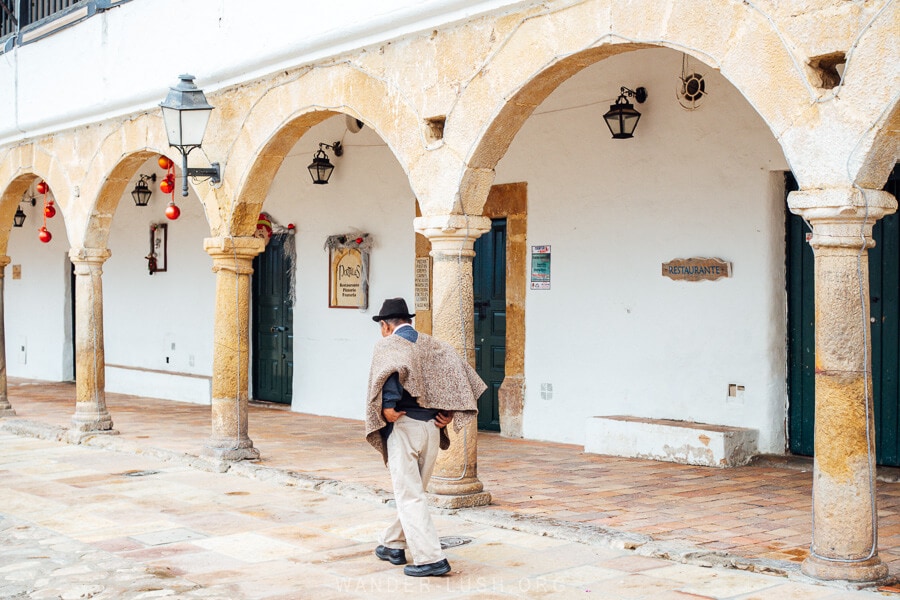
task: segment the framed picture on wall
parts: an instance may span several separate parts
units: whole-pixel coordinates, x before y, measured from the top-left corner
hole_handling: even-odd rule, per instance
[[[369,234],[341,234],[327,237],[325,246],[329,254],[329,308],[347,308],[366,309],[368,305],[368,287],[369,257],[371,242]]]

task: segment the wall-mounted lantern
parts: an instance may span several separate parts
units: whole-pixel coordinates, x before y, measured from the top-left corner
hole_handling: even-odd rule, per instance
[[[20,201],[13,219],[14,223],[14,227],[19,228],[23,227],[24,223],[26,219],[26,215],[22,209],[21,206],[22,203],[27,203],[32,206],[36,206],[36,198],[32,196],[31,198],[24,198]]]
[[[201,146],[210,115],[214,107],[209,105],[203,92],[193,83],[194,77],[187,74],[179,75],[180,83],[171,88],[165,100],[160,104],[170,146],[175,147],[183,156],[183,183],[182,196],[188,196],[187,177],[208,177],[213,184],[219,183],[221,179],[219,163],[212,163],[210,168],[187,168],[187,156],[192,150]]]
[[[156,174],[153,173],[149,175],[139,174],[139,179],[131,193],[136,206],[142,207],[148,205],[152,192],[146,182],[148,179],[154,182],[156,181]]]
[[[614,139],[624,139],[631,138],[641,115],[632,104],[627,101],[626,97],[634,97],[638,103],[643,103],[647,98],[647,90],[643,87],[639,87],[634,90],[622,86],[619,96],[614,104],[610,106],[610,110],[603,117]]]
[[[327,154],[323,151],[325,147],[333,150],[336,157],[342,156],[343,152],[343,147],[340,141],[337,141],[332,144],[319,143],[319,150],[315,152],[312,163],[308,167],[311,176],[314,184],[322,185],[327,184],[334,169],[334,165],[329,161]]]

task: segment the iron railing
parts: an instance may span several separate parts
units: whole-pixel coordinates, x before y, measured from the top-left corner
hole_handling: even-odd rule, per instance
[[[0,38],[5,37],[28,25],[54,15],[76,4],[79,0],[0,0]]]

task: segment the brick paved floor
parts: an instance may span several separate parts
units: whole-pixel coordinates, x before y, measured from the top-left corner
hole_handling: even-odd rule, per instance
[[[496,434],[481,433],[478,442],[479,477],[493,497],[492,508],[649,535],[658,540],[680,540],[691,545],[747,557],[800,562],[807,556],[810,539],[811,471],[775,466],[752,466],[733,469],[721,469],[585,454],[579,446],[509,439]],[[262,454],[261,463],[322,477],[390,490],[389,478],[376,453],[363,441],[360,421],[311,415],[252,405],[250,416],[250,437]],[[159,448],[198,454],[210,431],[209,407],[108,393],[107,402],[116,429],[122,437]],[[19,418],[67,427],[74,410],[74,383],[44,383],[10,379],[9,399]],[[894,574],[900,574],[900,484],[878,482],[880,553]]]

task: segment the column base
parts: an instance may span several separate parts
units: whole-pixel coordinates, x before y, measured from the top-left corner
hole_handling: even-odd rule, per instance
[[[433,475],[430,480],[427,491],[432,494],[454,496],[476,494],[483,491],[483,483],[476,477],[466,477],[461,479],[451,478],[444,478],[437,475]]]
[[[9,417],[16,416],[15,410],[10,407],[8,408],[0,408],[0,417]]]
[[[81,429],[73,427],[67,431],[67,441],[72,444],[81,444],[84,439],[98,435],[119,435],[118,431],[112,428],[106,429]]]
[[[841,580],[853,582],[868,582],[875,583],[888,579],[888,568],[877,555],[865,562],[852,562],[824,560],[813,556],[806,558],[801,565],[801,570],[804,574],[817,579],[830,581]]]
[[[85,416],[77,414],[72,417],[70,431],[84,433],[106,433],[113,432],[117,435],[118,431],[113,430],[113,421],[108,413],[104,415],[93,415]]]
[[[211,439],[205,444],[201,450],[201,455],[210,457],[225,461],[257,460],[260,456],[260,452],[253,446],[253,442],[249,439],[241,440],[237,442],[230,440]]]
[[[490,505],[492,497],[490,493],[482,491],[477,493],[457,495],[446,495],[429,493],[427,496],[429,506],[444,509],[449,509],[470,508]]]

